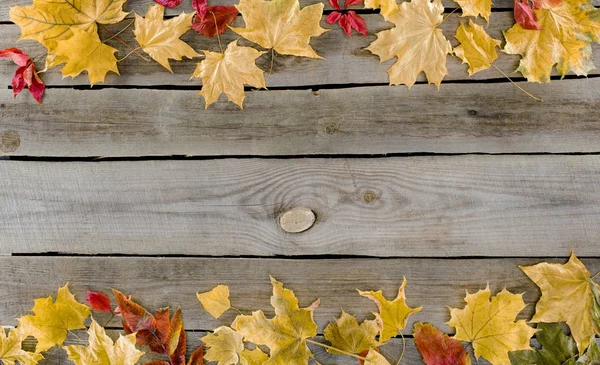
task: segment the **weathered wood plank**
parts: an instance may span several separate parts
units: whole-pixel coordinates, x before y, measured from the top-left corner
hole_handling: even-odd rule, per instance
[[[535,259],[356,259],[322,260],[238,259],[178,258],[72,257],[2,257],[0,261],[0,323],[14,326],[18,317],[26,313],[32,307],[34,298],[50,295],[67,282],[78,298],[83,301],[86,290],[104,290],[114,287],[133,295],[134,299],[151,309],[167,306],[182,306],[185,324],[188,330],[209,330],[232,322],[237,312],[229,311],[217,320],[204,311],[197,301],[195,292],[209,290],[217,284],[226,284],[230,286],[232,304],[244,312],[261,309],[269,316],[274,312],[268,301],[271,294],[270,275],[285,283],[287,287],[294,290],[302,306],[309,306],[316,298],[321,298],[321,305],[313,314],[321,332],[329,321],[340,315],[342,308],[362,319],[371,317],[376,308],[373,302],[358,295],[356,290],[383,290],[386,296],[395,297],[404,275],[409,283],[406,288],[407,304],[413,307],[424,306],[421,312],[411,316],[405,334],[410,334],[414,321],[427,321],[450,333],[452,329],[445,324],[449,319],[448,307],[463,307],[465,291],[474,292],[488,285],[494,293],[505,287],[512,292],[524,293],[524,300],[529,304],[518,318],[529,319],[534,311],[534,304],[539,298],[538,288],[521,271],[518,266],[538,263]],[[600,270],[600,259],[586,259],[585,263],[592,274]],[[111,326],[120,327],[119,319],[113,319]],[[102,324],[108,318],[97,316]]]
[[[374,34],[367,37],[357,36],[347,37],[337,25],[329,32],[311,42],[314,47],[326,60],[318,60],[288,56],[277,56],[272,74],[268,81],[268,87],[331,85],[330,84],[358,84],[389,83],[387,70],[395,61],[380,63],[379,58],[365,49],[375,38]],[[112,85],[161,85],[200,86],[201,82],[197,79],[189,81],[199,59],[172,62],[174,74],[170,73],[156,62],[147,62],[134,55],[119,64],[122,77],[112,73],[107,76],[105,84]],[[505,79],[496,69],[485,70],[469,77],[465,66],[457,58],[448,56],[449,74],[445,81],[471,79],[476,80]],[[498,39],[503,39],[502,31],[508,29],[514,22],[511,12],[500,12],[492,15],[487,31]],[[43,74],[44,81],[49,85],[90,85],[87,76],[82,75],[74,79],[70,78],[63,79],[59,69],[54,69]],[[200,37],[189,31],[184,37],[196,50],[206,49],[214,51],[219,50],[217,40]],[[13,47],[21,32],[15,25],[0,26],[0,48]],[[519,56],[501,53],[495,65],[512,76],[520,77],[520,74],[513,73],[518,64]],[[14,65],[9,62],[1,62],[0,67],[0,81],[5,85],[9,85],[14,73]],[[378,15],[364,15],[372,32],[391,27]],[[460,18],[452,15],[442,26],[447,37],[455,44],[454,33]],[[17,45],[32,55],[44,55],[44,49],[32,41],[23,41]],[[270,52],[260,57],[258,64],[266,72],[270,67]],[[126,31],[121,35],[125,41],[132,45],[136,44],[131,31]],[[223,37],[224,43],[239,37],[232,32],[227,32]],[[123,51],[120,58],[130,51],[112,40],[111,45]],[[595,60],[600,59],[600,46],[594,46]],[[123,24],[110,28],[115,32],[121,29]],[[38,57],[38,62],[42,68],[44,57]],[[424,82],[425,78],[423,73],[417,81]],[[239,44],[250,45],[247,41],[241,40]],[[108,38],[107,34],[101,32],[103,37]],[[595,69],[590,75],[599,73]]]
[[[71,163],[5,161],[0,162],[0,210],[1,254],[15,253],[62,252],[92,254],[96,253],[212,255],[347,255],[435,257],[480,256],[532,256],[565,255],[573,248],[582,256],[597,256],[600,237],[600,156],[465,156],[364,159],[239,159]],[[317,221],[311,229],[299,234],[287,234],[278,227],[278,215],[294,207],[307,207],[316,213]]]
[[[444,153],[583,152],[599,152],[600,130],[597,114],[600,79],[564,80],[545,85],[519,84],[545,99],[543,103],[529,99],[511,84],[447,84],[438,91],[430,85],[415,85],[410,91],[403,87],[369,87],[323,90],[315,94],[310,91],[270,91],[248,92],[244,111],[224,100],[205,111],[203,99],[193,91],[139,90],[117,90],[111,89],[92,91],[48,90],[44,105],[37,105],[29,95],[22,95],[13,101],[12,90],[0,90],[0,154],[15,156],[131,156],[158,155],[267,155],[342,154],[372,154],[426,152]]]

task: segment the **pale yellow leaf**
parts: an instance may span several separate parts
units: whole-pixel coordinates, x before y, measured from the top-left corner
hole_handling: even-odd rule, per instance
[[[469,65],[468,71],[470,75],[483,70],[489,68],[498,57],[496,47],[500,47],[502,42],[489,36],[483,27],[470,20],[468,24],[462,21],[458,28],[455,37],[461,44],[453,50],[456,56]]]
[[[29,352],[22,349],[22,343],[27,336],[19,329],[10,329],[8,336],[4,329],[0,327],[0,362],[6,365],[15,365],[15,361],[22,365],[35,365],[44,358],[41,354]]]
[[[382,355],[378,352],[374,350],[370,350],[368,353],[364,362],[364,365],[390,365],[389,361]]]
[[[230,294],[228,286],[224,285],[219,285],[214,288],[208,292],[202,293],[197,293],[197,298],[202,305],[205,310],[215,318],[219,318],[222,314],[231,308],[231,303],[229,297]]]
[[[462,17],[472,16],[473,17],[482,16],[485,20],[489,22],[489,18],[491,14],[492,4],[493,6],[492,0],[455,0],[460,6],[462,10]]]
[[[207,360],[217,362],[217,365],[237,365],[241,358],[241,353],[244,351],[243,336],[239,333],[228,327],[219,327],[212,333],[205,335],[201,340],[208,349],[203,357]]]

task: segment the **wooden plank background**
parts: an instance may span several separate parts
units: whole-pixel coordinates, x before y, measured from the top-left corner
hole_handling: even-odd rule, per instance
[[[14,99],[9,86],[15,67],[9,62],[0,62],[0,311],[0,324],[10,326],[31,308],[34,298],[51,295],[67,281],[80,300],[87,290],[121,289],[152,310],[166,305],[183,307],[190,352],[207,330],[232,322],[233,312],[216,321],[202,311],[194,295],[223,282],[231,287],[233,304],[244,310],[262,309],[271,314],[269,274],[294,289],[303,306],[320,297],[322,305],[314,314],[320,330],[343,309],[365,319],[377,308],[355,291],[382,289],[391,299],[406,276],[408,305],[423,307],[403,333],[408,337],[403,365],[422,363],[410,335],[413,321],[429,321],[450,334],[448,306],[463,306],[463,294],[485,288],[523,293],[528,305],[519,318],[530,319],[540,292],[517,267],[542,261],[563,262],[573,249],[593,273],[600,271],[600,165],[599,70],[593,70],[588,78],[571,76],[542,85],[526,83],[515,70],[519,57],[501,53],[495,64],[543,102],[528,98],[493,68],[468,77],[466,65],[448,56],[449,75],[438,91],[421,76],[413,87],[388,87],[387,72],[393,61],[382,62],[363,48],[375,39],[374,33],[391,27],[376,11],[360,10],[369,27],[369,35],[346,37],[336,24],[331,31],[310,42],[325,60],[277,56],[267,90],[248,90],[244,112],[224,99],[204,111],[200,80],[188,80],[199,59],[172,62],[174,73],[133,56],[119,64],[122,76],[109,74],[104,84],[89,88],[86,76],[64,79],[57,69],[42,74],[48,88],[43,105],[37,105],[26,92]],[[16,43],[21,31],[8,19],[9,6],[30,4],[32,0],[8,0],[0,5],[0,49],[17,45],[43,63],[43,48],[29,40]],[[295,207],[309,207],[318,217],[313,227],[300,234],[284,233],[278,225],[279,215]],[[496,0],[489,25],[478,20],[497,39],[513,24],[512,0]],[[188,32],[183,38],[197,50],[218,50],[218,43]],[[461,19],[457,13],[442,24],[443,33],[455,46],[454,31]],[[348,364],[349,358],[330,356],[317,347],[313,350],[323,364]],[[64,351],[50,351],[43,365],[68,363]],[[143,14],[152,0],[128,0],[127,10]],[[398,337],[382,350],[391,360],[398,357],[402,342]],[[269,69],[269,54],[257,61],[262,70]],[[167,15],[191,10],[190,0]],[[114,319],[108,326],[115,337],[121,325]],[[457,6],[452,0],[443,0],[447,14]],[[122,33],[123,39],[135,45],[131,30]],[[222,39],[226,42],[238,37],[229,31]],[[107,27],[115,33],[126,23]],[[600,58],[600,47],[593,46],[594,56]],[[303,7],[319,0],[300,0]],[[326,15],[333,9],[325,0]]]

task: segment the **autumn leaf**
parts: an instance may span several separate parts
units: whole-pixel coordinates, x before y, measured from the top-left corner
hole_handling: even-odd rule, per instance
[[[114,344],[111,338],[107,336],[104,329],[93,319],[88,331],[89,337],[89,346],[74,345],[66,346],[65,348],[67,352],[69,360],[73,361],[76,365],[134,365],[144,353],[135,348],[135,335],[131,334],[126,336],[121,336]]]
[[[584,365],[596,365],[600,364],[600,349],[596,341],[592,341],[589,346],[584,355],[578,358],[576,363]]]
[[[29,352],[22,349],[22,343],[27,336],[19,329],[10,329],[8,336],[4,329],[0,327],[0,362],[5,365],[13,365],[17,362],[21,365],[35,365],[44,358],[41,354]]]
[[[537,330],[536,337],[542,347],[541,349],[523,350],[511,352],[509,354],[511,365],[558,365],[567,364],[570,359],[574,363],[578,353],[577,347],[575,341],[570,337],[564,334],[560,324],[552,324],[540,323]]]
[[[516,23],[520,25],[523,29],[534,30],[540,30],[541,26],[537,22],[537,17],[528,2],[528,0],[515,0],[513,12]]]
[[[243,335],[228,327],[220,327],[214,330],[214,333],[210,333],[201,338],[201,340],[208,349],[204,356],[205,360],[217,362],[217,365],[237,365],[241,359],[245,361],[245,359],[241,358],[241,354],[244,350]]]
[[[167,8],[173,8],[178,6],[181,4],[182,0],[154,0],[154,2],[158,4]]]
[[[355,317],[343,311],[341,317],[334,322],[328,324],[324,331],[325,339],[330,342],[332,346],[343,351],[358,354],[365,351],[379,347],[379,342],[375,339],[379,331],[379,327],[375,320],[365,320],[359,325]],[[341,353],[328,348],[328,352],[335,354]]]
[[[366,37],[367,31],[367,26],[364,19],[354,11],[346,11],[347,7],[353,4],[350,0],[345,1],[344,6],[344,11],[342,11],[338,0],[329,0],[331,5],[336,11],[331,12],[326,19],[327,24],[333,24],[338,23],[339,25],[344,31],[347,36],[350,36],[353,29]],[[357,1],[354,2],[359,4],[363,0]]]
[[[192,0],[192,7],[196,10],[196,14],[192,27],[196,32],[210,38],[223,33],[227,30],[229,25],[235,20],[238,14],[238,9],[234,6],[223,6],[225,5],[208,6],[207,0]]]
[[[469,23],[460,23],[455,36],[460,43],[458,47],[454,48],[454,52],[456,56],[469,65],[468,71],[470,75],[489,68],[498,56],[496,51],[496,47],[500,47],[502,42],[489,36],[483,27],[469,20]]]
[[[494,365],[506,365],[510,364],[508,352],[513,351],[531,349],[529,342],[531,337],[535,334],[536,330],[528,326],[524,320],[515,321],[516,317],[526,306],[522,298],[522,294],[513,294],[505,289],[492,298],[489,285],[485,290],[481,290],[474,294],[467,293],[465,299],[466,305],[463,309],[451,308],[451,319],[447,324],[456,328],[455,339],[462,341],[471,341],[476,358],[482,357]]]
[[[237,45],[237,41],[233,41],[228,46],[224,53],[207,51],[203,51],[206,57],[203,61],[199,63],[192,77],[198,78],[202,79],[203,86],[200,94],[204,97],[206,108],[217,101],[221,93],[225,93],[230,100],[243,109],[243,102],[245,98],[244,85],[246,84],[258,88],[266,88],[264,72],[256,66],[255,62],[258,57],[264,53],[249,47],[241,47]]]
[[[317,37],[328,31],[320,26],[324,5],[320,3],[307,6],[301,9],[298,0],[241,0],[237,6],[245,22],[246,27],[231,28],[234,32],[266,49],[272,49],[279,54],[286,55],[302,56],[312,58],[321,58],[309,44],[311,37]]]
[[[492,0],[453,0],[458,3],[462,11],[462,16],[465,17],[470,16],[474,17],[481,16],[488,22],[491,14]]]
[[[182,313],[179,307],[175,312],[170,320],[170,308],[164,308],[157,310],[155,316],[151,315],[146,309],[134,302],[119,291],[113,289],[114,294],[123,318],[123,328],[127,334],[136,333],[137,343],[141,345],[147,345],[153,353],[154,352],[170,356],[172,364],[185,364],[185,346],[186,340],[182,317]],[[183,352],[183,362],[180,360]]]
[[[426,365],[471,365],[471,359],[461,342],[443,333],[431,324],[418,322],[414,324],[413,332],[415,344]]]
[[[112,312],[111,303],[110,298],[105,294],[101,292],[96,292],[87,290],[87,301],[94,310],[102,312]]]
[[[72,29],[87,30],[91,32],[97,32],[96,24],[115,24],[123,20],[127,14],[123,10],[123,6],[126,0],[34,0],[33,5],[24,7],[15,6],[10,8],[10,20],[19,26],[22,32],[20,39],[34,39],[43,45],[52,53],[59,41],[70,38],[73,34]]]
[[[380,313],[374,313],[382,329],[379,340],[382,344],[399,333],[398,332],[406,327],[407,320],[410,315],[417,312],[420,312],[422,307],[415,308],[411,308],[406,305],[406,298],[404,290],[407,282],[405,277],[399,289],[397,297],[392,301],[388,301],[383,295],[382,291],[372,292],[374,291],[364,292],[359,290],[359,294],[370,299],[376,303]]]
[[[45,85],[39,77],[35,69],[35,65],[29,56],[24,52],[15,48],[7,48],[9,49],[0,50],[0,59],[7,58],[11,58],[18,67],[12,80],[13,93],[15,98],[24,90],[26,85],[30,93],[38,103],[41,103],[45,89]]]
[[[164,21],[164,7],[160,5],[153,5],[148,8],[145,19],[136,13],[134,34],[137,41],[142,49],[155,60],[168,70],[173,73],[168,59],[181,60],[185,57],[194,58],[200,56],[197,52],[186,43],[179,38],[189,30],[192,24],[193,13],[189,14],[183,13],[176,17]]]
[[[270,359],[263,365],[308,365],[308,359],[314,357],[307,345],[306,340],[317,335],[317,326],[313,318],[313,311],[320,305],[318,300],[307,308],[299,308],[298,300],[292,291],[284,288],[282,284],[271,277],[271,282],[273,286],[273,294],[271,298],[271,304],[275,310],[275,318],[267,319],[262,311],[256,311],[249,315],[238,315],[233,323],[232,328],[241,333],[246,340],[258,345],[268,346],[270,350]]]
[[[388,71],[390,84],[406,84],[409,88],[415,83],[419,73],[424,72],[427,77],[428,82],[434,84],[439,88],[442,80],[448,73],[446,65],[446,55],[452,51],[450,43],[444,36],[441,29],[437,28],[443,19],[444,8],[440,0],[412,0],[400,4],[397,12],[391,6],[387,7],[388,20],[395,24],[394,28],[377,33],[377,39],[368,46],[367,50],[378,56],[382,62],[397,57],[397,60]]]
[[[522,56],[517,71],[521,72],[530,82],[549,82],[554,64],[559,74],[563,76],[570,72],[580,75],[587,75],[588,71],[595,68],[592,61],[592,50],[589,42],[598,39],[600,23],[589,17],[596,11],[586,9],[587,0],[573,0],[564,2],[559,6],[534,10],[540,30],[531,30],[525,29],[517,23],[505,33],[506,44],[503,50],[509,54],[518,54]]]
[[[36,348],[36,352],[42,352],[56,345],[61,345],[67,337],[68,331],[85,328],[84,322],[90,314],[90,309],[88,306],[78,303],[70,292],[67,284],[59,289],[55,301],[50,297],[36,299],[32,309],[33,315],[27,315],[19,318],[19,327],[25,337],[32,336],[36,338],[38,342]]]
[[[262,365],[269,359],[268,355],[264,353],[261,349],[257,348],[253,349],[255,350],[251,350],[245,349],[241,354],[242,359],[245,360],[247,364],[242,364],[245,365]]]
[[[218,285],[209,292],[201,293],[197,293],[197,298],[202,305],[205,310],[215,318],[219,318],[222,314],[231,308],[231,303],[229,299],[229,288],[225,285]]]
[[[589,345],[592,337],[600,332],[597,324],[594,323],[592,310],[594,305],[594,299],[593,288],[598,286],[591,281],[589,272],[583,263],[572,253],[569,260],[566,264],[550,264],[546,262],[531,266],[521,266],[525,274],[540,287],[542,295],[536,306],[536,312],[530,322],[541,323],[566,322],[570,329],[571,333],[577,344],[580,355]]]
[[[77,77],[82,71],[87,71],[90,84],[93,85],[99,82],[104,82],[106,75],[109,71],[119,74],[117,66],[117,60],[114,54],[117,50],[103,43],[100,39],[97,32],[93,30],[83,30],[74,28],[72,37],[58,42],[54,50],[54,54],[61,60],[60,63],[67,62],[61,71],[64,77]]]
[[[364,360],[364,365],[390,365],[389,361],[382,355],[378,352],[374,350],[369,350],[369,352],[367,353],[365,361]]]
[[[192,353],[188,362],[187,365],[204,365],[203,357],[204,355],[204,345],[202,345],[193,352]]]

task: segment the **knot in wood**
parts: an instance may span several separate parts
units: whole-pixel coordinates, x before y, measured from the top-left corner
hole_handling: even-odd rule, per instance
[[[313,226],[316,220],[316,215],[311,209],[302,207],[298,207],[289,210],[280,215],[279,220],[280,228],[284,231],[288,233],[299,233],[303,232],[307,230]]]

